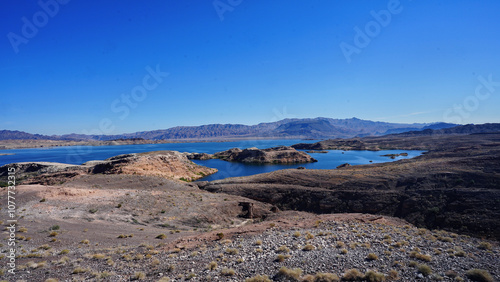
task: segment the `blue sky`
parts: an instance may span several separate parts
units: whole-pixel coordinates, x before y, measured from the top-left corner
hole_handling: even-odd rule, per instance
[[[0,11],[0,59],[1,95],[0,128],[46,134],[82,133],[87,132],[110,134],[167,128],[179,125],[197,125],[213,123],[233,123],[252,124],[275,121],[284,118],[328,117],[337,118],[357,118],[393,122],[440,122],[473,123],[500,122],[500,35],[500,1],[488,1],[313,1],[218,0],[214,1],[143,1],[21,0],[4,2]]]

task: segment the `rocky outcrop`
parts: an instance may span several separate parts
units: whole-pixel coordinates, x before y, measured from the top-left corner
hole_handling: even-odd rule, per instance
[[[41,162],[11,164],[0,167],[0,181],[6,182],[8,173],[8,168],[13,166],[16,170],[16,178],[19,180],[24,180],[24,183],[53,184],[61,183],[76,176],[88,174],[122,174],[152,176],[157,176],[169,179],[173,179],[187,181],[192,181],[217,172],[217,169],[210,168],[198,165],[192,162],[183,154],[176,151],[156,151],[145,153],[120,155],[101,161],[91,161],[87,162],[82,165],[72,165],[59,163]]]
[[[276,164],[293,163],[305,163],[316,162],[316,160],[304,152],[298,151],[291,147],[283,146],[265,149],[251,148],[242,150],[237,148],[234,148],[226,151],[215,153],[212,157],[228,161],[240,162],[247,163],[272,163]]]
[[[344,163],[344,164],[338,166],[335,168],[339,169],[347,167],[348,167],[352,166],[348,163]]]
[[[183,154],[176,151],[156,151],[147,153],[119,155],[98,163],[92,162],[83,165],[94,165],[88,170],[94,174],[98,173],[111,174],[128,174],[152,176],[158,176],[170,179],[178,179],[188,181],[192,181],[217,172],[217,169],[210,168],[198,165],[192,162]]]

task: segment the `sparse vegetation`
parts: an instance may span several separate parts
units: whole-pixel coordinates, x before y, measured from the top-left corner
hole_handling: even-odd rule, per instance
[[[315,274],[312,281],[317,282],[333,282],[340,281],[340,279],[336,274],[330,273],[318,273],[316,274]]]
[[[278,275],[288,279],[292,281],[299,281],[300,277],[302,274],[302,269],[298,268],[290,269],[286,267],[281,267],[278,273]]]
[[[85,269],[81,267],[77,267],[73,270],[72,274],[78,274],[87,272],[87,269]]]
[[[290,255],[286,255],[280,254],[276,257],[275,261],[279,262],[283,262],[284,261],[290,257]]]
[[[157,235],[155,238],[158,239],[163,239],[167,238],[167,235],[166,235],[162,233],[162,234]]]
[[[363,279],[364,277],[364,275],[357,269],[350,269],[346,271],[343,276],[342,279],[346,281],[358,281]]]
[[[232,276],[236,274],[235,270],[231,268],[226,268],[226,267],[221,270],[221,275],[226,276]]]
[[[432,270],[428,265],[422,264],[418,265],[417,268],[418,272],[424,275],[425,276],[427,276],[431,274],[432,272]]]
[[[373,253],[369,253],[366,258],[368,260],[378,260],[378,256],[377,255]]]
[[[416,251],[412,251],[410,254],[410,258],[415,258],[423,261],[430,262],[431,260],[431,256],[429,255],[425,255],[420,253]]]
[[[143,272],[137,272],[133,275],[132,280],[142,280],[146,279],[146,274]]]
[[[246,279],[245,282],[271,282],[271,281],[268,276],[264,275],[259,275],[249,278]]]
[[[488,242],[483,242],[485,241],[481,242],[480,242],[478,246],[479,249],[486,250],[490,250],[492,249],[492,245]]]
[[[277,249],[277,252],[282,253],[289,253],[290,251],[290,249],[286,246],[283,245],[281,246]]]
[[[231,255],[235,255],[239,253],[238,249],[234,248],[228,248],[224,251],[228,254]]]
[[[384,274],[374,271],[370,270],[365,273],[364,278],[366,281],[373,282],[380,282],[385,281],[385,277]]]
[[[488,271],[481,269],[472,269],[468,271],[467,270],[466,277],[474,281],[483,282],[493,282],[494,280],[490,273]]]
[[[311,251],[315,249],[316,247],[310,244],[306,244],[303,248],[302,250],[307,251]]]

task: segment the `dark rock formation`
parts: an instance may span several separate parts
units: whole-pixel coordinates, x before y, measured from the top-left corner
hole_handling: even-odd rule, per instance
[[[304,163],[315,162],[318,161],[303,152],[298,151],[291,147],[283,146],[265,149],[250,148],[242,150],[237,148],[234,148],[226,151],[215,153],[213,158],[218,158],[226,161],[230,161],[248,163]]]
[[[344,163],[344,164],[338,166],[335,168],[339,169],[347,167],[348,167],[352,166],[348,163]]]
[[[242,212],[244,213],[243,217],[245,218],[249,218],[250,219],[254,218],[254,208],[253,206],[254,204],[250,202],[240,202],[238,205],[242,207]]]
[[[183,153],[188,159],[193,160],[191,159],[198,160],[208,160],[213,158],[213,155],[205,153]]]

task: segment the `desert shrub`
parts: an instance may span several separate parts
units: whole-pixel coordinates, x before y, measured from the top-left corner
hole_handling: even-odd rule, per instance
[[[48,229],[51,230],[59,230],[60,228],[60,226],[58,225],[53,225],[53,226]]]
[[[488,242],[480,242],[478,246],[479,249],[486,250],[490,250],[492,249],[492,245]]]
[[[276,257],[275,261],[282,262],[289,258],[291,256],[287,255],[280,254]]]
[[[236,274],[235,270],[231,268],[226,268],[226,267],[221,270],[221,275],[226,276],[232,276]]]
[[[456,271],[452,270],[449,270],[445,272],[445,275],[451,278],[454,278],[458,276],[458,273]]]
[[[378,260],[378,256],[377,255],[373,253],[369,253],[366,258],[366,259],[371,261],[374,260]]]
[[[311,251],[315,249],[315,246],[314,246],[310,244],[306,244],[303,248],[304,251]]]
[[[301,235],[301,233],[297,231],[295,232],[294,232],[293,236],[296,237],[300,237]]]
[[[133,275],[132,280],[144,280],[146,278],[146,274],[143,272],[135,272],[134,277]]]
[[[345,246],[344,242],[340,241],[337,241],[335,247],[338,248],[343,248]]]
[[[224,238],[224,234],[222,233],[217,233],[216,235],[220,241],[221,240]]]
[[[268,276],[264,275],[259,275],[249,278],[246,279],[245,282],[271,282],[271,281]]]
[[[256,241],[255,244],[258,245],[262,245],[262,239],[261,241],[260,239]]]
[[[348,250],[344,248],[340,250],[340,253],[343,254],[347,254],[348,252]]]
[[[298,268],[290,269],[285,267],[281,267],[278,273],[278,276],[281,276],[286,278],[292,281],[299,281],[300,277],[302,274],[302,269]]]
[[[80,243],[83,244],[87,244],[87,245],[91,242],[87,239],[82,240]]]
[[[207,269],[211,270],[215,270],[216,269],[218,265],[217,262],[213,261],[212,261],[208,264]]]
[[[162,233],[162,234],[157,235],[155,238],[158,239],[163,239],[167,238],[167,235],[166,235]]]
[[[314,282],[331,282],[340,281],[340,279],[336,274],[330,273],[317,273],[314,277]]]
[[[364,277],[364,276],[359,270],[355,269],[350,269],[345,272],[342,278],[343,280],[350,281],[358,281],[363,279]]]
[[[106,258],[106,257],[105,255],[101,253],[97,253],[97,254],[92,255],[92,258],[98,260]]]
[[[399,280],[399,275],[398,271],[397,271],[393,269],[389,271],[387,278],[390,280]]]
[[[432,272],[432,270],[428,265],[422,264],[418,265],[417,268],[418,272],[424,275],[425,276],[427,276],[431,274]]]
[[[60,281],[54,278],[49,278],[44,281],[46,282],[57,282]]]
[[[364,278],[366,281],[373,282],[380,282],[385,281],[385,277],[384,274],[380,273],[370,270],[365,273]]]
[[[474,281],[483,282],[493,282],[494,280],[493,278],[488,271],[481,269],[472,269],[468,271],[467,270],[466,276],[470,279]]]
[[[438,239],[439,240],[443,242],[445,242],[449,243],[453,242],[453,238],[449,237],[443,237],[439,236]]]
[[[59,252],[60,255],[67,254],[70,252],[68,249],[64,249]]]
[[[52,248],[49,246],[50,245],[45,244],[43,246],[42,244],[39,248],[39,249],[48,250]]]
[[[225,251],[227,254],[234,255],[239,253],[238,249],[234,248],[227,248]]]
[[[72,274],[76,274],[85,273],[87,270],[81,267],[77,267],[73,270]]]
[[[307,232],[305,236],[305,238],[309,240],[314,238],[314,235],[308,232]]]
[[[410,257],[413,258],[415,258],[420,260],[428,262],[431,261],[431,257],[432,256],[428,255],[421,254],[415,251],[413,251],[410,253]]]
[[[280,246],[277,250],[277,252],[282,253],[289,253],[290,251],[290,249],[286,246],[282,245],[284,246]]]

